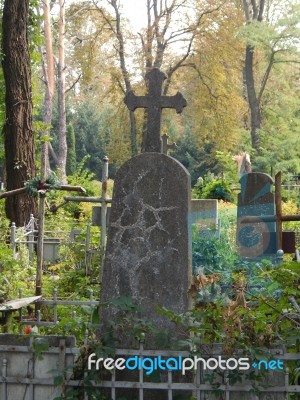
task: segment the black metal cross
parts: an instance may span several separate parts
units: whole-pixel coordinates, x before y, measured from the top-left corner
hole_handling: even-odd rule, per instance
[[[137,108],[147,108],[148,110],[147,133],[145,143],[145,152],[161,152],[161,141],[160,137],[161,125],[161,112],[163,108],[175,108],[177,113],[181,113],[183,108],[188,104],[182,94],[178,92],[173,96],[162,96],[162,89],[163,81],[168,77],[156,67],[146,74],[146,78],[148,82],[148,94],[145,96],[136,96],[132,90],[127,92],[124,101],[130,111],[133,111]]]

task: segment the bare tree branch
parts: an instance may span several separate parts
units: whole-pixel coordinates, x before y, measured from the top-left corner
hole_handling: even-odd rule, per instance
[[[79,76],[77,78],[67,90],[66,88],[65,94],[66,94],[73,89],[76,84],[78,83],[82,76],[82,74],[79,74]]]
[[[166,83],[164,87],[164,94],[167,94],[171,81],[172,76],[175,72],[177,70],[182,66],[184,62],[189,56],[191,52],[192,46],[195,37],[195,33],[191,38],[186,52],[183,56],[174,66],[170,67],[167,73],[168,79],[167,77]]]
[[[103,9],[104,8],[99,7],[97,3],[96,4],[96,0],[92,0],[94,5],[96,8],[100,13],[105,21],[108,25],[112,32],[116,34],[116,32],[113,25],[111,20],[110,19],[106,14]]]
[[[268,65],[263,77],[260,88],[257,100],[258,100],[259,105],[261,103],[261,99],[263,94],[272,68],[274,63],[274,59],[276,52],[272,52],[270,57]]]

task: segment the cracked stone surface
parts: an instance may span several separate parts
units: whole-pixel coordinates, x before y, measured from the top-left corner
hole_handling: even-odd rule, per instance
[[[144,153],[133,158],[124,164],[118,172],[115,181],[106,252],[102,281],[102,301],[121,296],[129,296],[144,309],[144,316],[152,321],[154,326],[160,329],[171,329],[171,323],[155,312],[155,308],[158,304],[178,313],[186,311],[188,307],[188,295],[191,273],[191,257],[189,236],[188,217],[190,202],[190,176],[186,169],[174,159],[166,155],[157,153]],[[114,311],[110,309],[110,313],[104,311],[102,317],[103,322],[113,318]]]

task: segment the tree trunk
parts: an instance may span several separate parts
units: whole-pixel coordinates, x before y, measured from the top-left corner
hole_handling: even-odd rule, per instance
[[[260,103],[262,92],[263,91],[259,91],[260,94],[258,96],[255,88],[254,69],[254,46],[249,44],[246,46],[245,59],[245,64],[244,73],[245,81],[247,92],[247,96],[248,104],[250,109],[251,123],[251,135],[252,147],[257,151],[259,151],[260,143],[259,133],[258,132],[261,127],[262,120],[262,116],[260,107]],[[261,22],[263,18],[264,9],[265,5],[265,0],[251,0],[251,7],[247,0],[243,0],[243,6],[245,18],[246,23],[249,24],[253,22]]]
[[[247,97],[250,110],[251,120],[251,136],[252,146],[257,152],[259,149],[260,141],[258,131],[261,127],[261,114],[260,105],[256,94],[253,69],[254,70],[253,62],[254,50],[252,46],[248,45],[246,48],[245,67],[245,73],[247,92]]]
[[[58,129],[59,141],[59,148],[58,163],[59,173],[62,183],[66,185],[66,171],[67,149],[67,138],[66,140],[67,133],[66,122],[65,91],[66,93],[65,84],[65,48],[64,44],[65,26],[65,0],[59,0],[60,8],[59,31],[59,35],[58,42],[59,50],[57,71],[58,75],[58,101],[59,123]]]
[[[125,84],[126,92],[132,89],[128,71],[127,72],[125,57],[125,46],[123,33],[121,27],[121,17],[119,9],[116,0],[112,0],[111,4],[114,9],[116,19],[115,20],[115,28],[112,27],[111,23],[109,23],[110,28],[115,35],[118,42],[118,50],[120,66],[123,78]],[[132,110],[130,113],[130,133],[131,155],[133,156],[137,155],[136,120],[135,115]]]
[[[43,115],[43,122],[47,125],[46,132],[43,134],[50,136],[50,129],[52,120],[53,106],[53,101],[55,84],[54,73],[54,61],[52,40],[52,36],[50,18],[50,5],[49,0],[44,0],[43,8],[44,20],[45,43],[46,55],[44,58],[44,51],[40,48],[41,56],[42,54],[43,71],[45,86],[44,106]],[[42,166],[44,162],[45,164],[46,172],[49,168],[49,145],[47,141],[42,144],[42,156],[44,156],[44,160],[42,159]]]
[[[174,0],[167,7],[167,2],[163,3],[156,0],[147,0],[147,25],[145,38],[140,34],[145,62],[145,69],[148,73],[153,67],[161,68],[164,60],[166,50],[171,43],[181,39],[183,35],[189,33],[190,37],[186,41],[186,48],[184,53],[169,66],[167,73],[168,77],[164,86],[163,93],[165,96],[167,94],[173,74],[180,68],[184,66],[184,62],[187,60],[191,53],[193,44],[196,34],[196,30],[200,27],[202,18],[206,12],[210,13],[218,10],[218,7],[202,13],[191,25],[177,31],[168,33],[172,19],[174,18],[174,13],[179,6],[179,3]],[[144,110],[142,145],[142,152],[145,152],[145,147],[147,131],[148,115],[147,109]],[[147,82],[145,82],[145,86],[147,87]],[[184,0],[181,5],[185,4]]]
[[[3,71],[4,75],[6,91],[5,99],[6,111],[6,119],[4,127],[4,131],[6,172],[7,176],[6,189],[11,190],[22,187],[26,181],[33,178],[36,173],[34,139],[32,124],[32,97],[30,56],[28,45],[28,28],[29,0],[6,0],[4,4],[2,26]],[[28,220],[31,213],[37,216],[37,203],[36,199],[26,194],[9,197],[6,201],[6,214],[8,218],[18,226],[24,225]]]

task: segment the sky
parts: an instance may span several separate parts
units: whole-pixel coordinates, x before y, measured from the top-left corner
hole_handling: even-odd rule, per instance
[[[122,9],[121,11],[123,15],[125,15],[128,19],[132,27],[136,29],[136,31],[145,26],[147,20],[146,17],[146,0],[122,0],[120,1]],[[67,4],[70,4],[76,2],[80,3],[83,0],[67,0]],[[105,5],[106,1],[99,1],[99,5],[101,4]],[[108,6],[107,8],[112,12],[112,8]]]
[[[129,20],[131,25],[136,31],[140,30],[140,28],[144,27],[146,23],[146,0],[125,0],[121,3],[123,3],[123,10],[122,10],[124,14]]]

